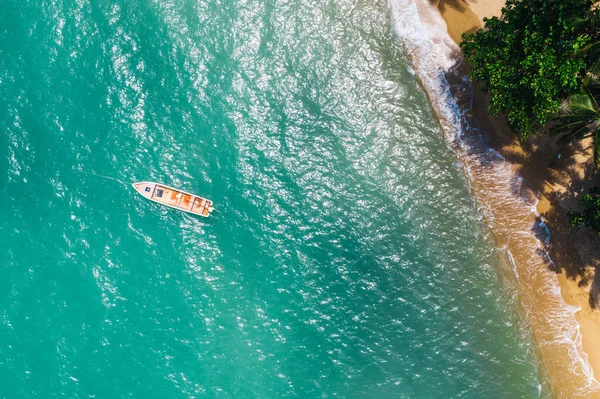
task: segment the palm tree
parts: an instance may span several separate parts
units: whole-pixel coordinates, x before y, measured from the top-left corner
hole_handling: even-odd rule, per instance
[[[563,143],[588,137],[593,137],[594,156],[593,158],[596,169],[600,169],[600,109],[596,100],[588,91],[583,91],[570,97],[564,101],[558,113],[553,120],[557,123],[552,128],[550,132],[552,135],[561,136],[558,143]]]
[[[586,86],[590,84],[598,83],[600,79],[600,8],[596,5],[592,5],[590,8],[590,12],[584,17],[571,20],[569,23],[575,30],[582,33],[590,38],[590,42],[584,46],[579,50],[577,55],[582,57],[587,63],[587,73],[584,79],[584,83]]]
[[[587,74],[584,80],[584,84],[587,85],[595,83],[598,83],[600,76],[600,39],[583,47],[580,51],[588,61]]]

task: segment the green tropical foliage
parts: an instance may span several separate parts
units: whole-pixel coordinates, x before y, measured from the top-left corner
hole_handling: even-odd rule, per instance
[[[558,137],[560,142],[565,143],[592,136],[596,169],[600,171],[600,108],[597,101],[600,96],[600,3],[595,4],[595,0],[508,0],[500,18],[485,19],[485,27],[471,34],[463,36],[462,49],[466,59],[472,66],[470,77],[480,83],[480,90],[490,94],[490,111],[492,115],[504,114],[510,127],[524,138],[541,131],[551,121],[550,133]],[[582,211],[571,213],[572,225],[578,227],[591,227],[600,233],[600,189],[594,189],[584,196],[581,202]]]
[[[595,84],[599,83],[600,75],[600,11],[596,6],[592,6],[592,8],[588,14],[582,18],[573,19],[569,22],[579,34],[589,37],[589,43],[582,48],[577,55],[584,59],[587,65],[587,73],[584,80],[585,85]]]
[[[570,97],[564,101],[558,113],[553,119],[557,122],[552,128],[550,132],[554,135],[560,136],[559,142],[566,142],[580,139],[592,136],[594,149],[593,157],[596,168],[600,167],[600,111],[596,99],[591,95],[589,91],[583,91]]]
[[[598,87],[600,83],[600,13],[597,7],[592,7],[591,12],[583,18],[569,21],[575,28],[577,32],[590,38],[589,43],[580,49],[577,55],[586,61],[587,68],[583,81],[586,89],[564,101],[559,111],[555,117],[556,125],[551,129],[551,133],[560,136],[559,142],[566,142],[591,136],[594,150],[593,156],[596,170],[600,169],[600,110],[597,99],[599,91]],[[580,203],[582,211],[570,213],[572,227],[590,227],[600,234],[600,190],[595,186],[588,194],[584,195]]]
[[[595,53],[597,47],[589,47],[594,39],[587,33],[593,4],[592,0],[507,0],[501,19],[495,17],[485,20],[485,28],[465,36],[461,45],[467,61],[472,64],[471,78],[481,83],[481,90],[490,94],[490,112],[494,115],[505,114],[511,128],[518,131],[523,138],[539,132],[559,107],[562,101],[580,90],[586,70],[586,54]]]
[[[580,204],[582,208],[582,212],[574,212],[570,213],[572,221],[571,224],[575,227],[590,227],[596,230],[600,235],[600,199],[598,187],[593,188],[589,194],[584,195]]]

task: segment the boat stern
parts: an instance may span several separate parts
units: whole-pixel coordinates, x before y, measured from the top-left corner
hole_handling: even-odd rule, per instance
[[[148,182],[138,182],[140,183],[136,183],[132,184],[132,185],[137,192],[143,196],[149,199],[151,199],[152,196],[155,188],[156,187],[156,183]]]

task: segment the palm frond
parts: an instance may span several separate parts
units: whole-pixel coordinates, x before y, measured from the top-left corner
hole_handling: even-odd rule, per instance
[[[558,142],[561,143],[567,143],[567,142],[583,138],[586,134],[590,132],[589,126],[584,123],[579,123],[578,125],[566,131],[563,131],[563,135],[559,138]]]
[[[564,124],[565,123],[569,123],[569,120],[575,120],[585,118],[593,118],[595,114],[587,112],[588,113],[570,114],[557,114],[553,116],[554,121],[555,120],[565,120]]]
[[[589,89],[584,89],[586,94],[587,94],[593,107],[596,114],[599,115],[600,115],[600,108],[598,107],[598,103],[596,98]]]
[[[592,132],[587,124],[581,124],[579,128],[575,129],[572,130],[561,137],[558,141],[560,143],[566,143],[570,141],[577,140],[579,140],[588,135]]]
[[[591,81],[598,81],[600,77],[600,53],[599,55],[592,64],[588,67],[587,72],[587,74],[584,80],[584,85],[589,86]]]
[[[582,47],[578,52],[579,54],[594,53],[600,50],[600,41],[596,41],[588,44]]]
[[[579,120],[574,121],[568,121],[562,122],[564,123],[559,122],[554,126],[550,130],[550,135],[553,136],[568,134],[575,130],[577,130],[583,126],[581,125],[586,125],[586,123]]]
[[[584,116],[588,117],[597,113],[597,111],[593,104],[591,99],[589,93],[583,91],[573,95],[564,101],[559,110],[558,115],[569,115],[574,117],[578,115]]]

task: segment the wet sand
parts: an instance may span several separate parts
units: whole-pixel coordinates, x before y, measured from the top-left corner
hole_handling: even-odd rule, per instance
[[[487,112],[487,97],[477,91],[474,95],[471,118],[488,140],[491,147],[497,150],[530,185],[532,190],[540,195],[536,209],[551,232],[550,246],[546,247],[553,261],[547,264],[546,270],[540,270],[540,278],[557,278],[562,297],[580,325],[577,339],[581,339],[585,359],[592,368],[596,380],[600,374],[600,313],[599,309],[600,287],[600,273],[594,273],[600,258],[600,239],[594,232],[587,229],[577,230],[570,227],[566,211],[577,209],[580,198],[595,183],[590,178],[593,174],[590,142],[585,142],[569,146],[559,146],[547,136],[541,136],[522,143],[508,130],[502,118],[491,118]],[[504,1],[433,0],[448,26],[448,31],[453,40],[458,43],[463,32],[471,32],[481,27],[483,18],[500,14]],[[543,337],[544,327],[534,325],[533,330],[540,347],[545,370],[558,397],[568,397],[573,394],[573,384],[598,392],[597,381],[575,382],[566,377],[563,370],[570,363],[568,358],[572,353],[557,353],[556,348],[552,351],[543,344],[549,337]],[[520,281],[521,289],[536,291],[526,294],[533,301],[543,301],[544,283],[540,281],[537,285],[526,284]],[[499,245],[507,245],[511,238],[500,232],[497,236]],[[529,315],[530,322],[543,324],[553,322]],[[600,393],[585,394],[579,389],[579,396],[600,397]],[[456,76],[466,73],[468,68],[464,65],[456,72]],[[519,253],[511,253],[516,258],[520,258]],[[600,185],[596,177],[595,184]]]

